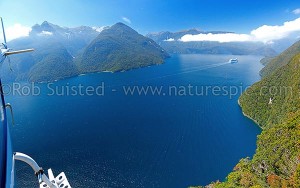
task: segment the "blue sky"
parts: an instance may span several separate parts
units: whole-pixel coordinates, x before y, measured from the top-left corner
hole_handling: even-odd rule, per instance
[[[190,28],[199,28],[205,30],[220,30],[233,31],[239,33],[248,33],[253,29],[265,24],[272,25],[281,24],[286,21],[292,20],[300,16],[292,13],[292,11],[300,7],[300,2],[297,0],[262,0],[258,1],[232,0],[223,1],[219,0],[190,0],[182,1],[176,0],[172,1],[154,0],[107,0],[103,1],[57,0],[0,0],[1,15],[5,20],[5,24],[8,26],[18,23],[27,26],[31,26],[37,23],[41,23],[45,20],[63,26],[70,26],[70,27],[82,25],[97,26],[111,25],[120,21],[126,22],[121,18],[126,18],[131,22],[129,25],[144,34],[151,32],[166,30],[175,31]]]

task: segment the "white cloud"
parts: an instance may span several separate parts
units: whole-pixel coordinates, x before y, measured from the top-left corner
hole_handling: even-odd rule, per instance
[[[268,42],[285,38],[292,34],[299,32],[300,32],[300,18],[299,18],[292,21],[285,22],[283,25],[278,25],[272,26],[264,25],[252,31],[251,30],[251,35],[253,35],[257,41]]]
[[[242,42],[249,41],[251,40],[251,36],[246,34],[225,33],[220,34],[216,34],[208,33],[209,34],[204,34],[192,35],[188,34],[183,36],[183,37],[179,40],[184,42],[197,41],[217,41],[222,43],[223,42]]]
[[[127,23],[130,24],[131,24],[131,20],[130,19],[126,17],[122,17],[122,20]]]
[[[29,36],[30,30],[31,32],[31,27],[24,26],[20,24],[17,23],[12,26],[6,27],[5,30],[7,41],[11,41],[12,40],[20,37],[24,37]],[[0,41],[3,41],[3,37],[2,30],[1,28],[0,36],[1,40]]]
[[[292,11],[292,12],[297,15],[300,14],[300,8],[298,8]]]
[[[47,31],[43,31],[37,35],[42,36],[52,36],[54,34],[51,32]]]
[[[250,34],[237,34],[233,33],[215,34],[210,33],[206,34],[189,35],[185,35],[180,39],[179,40],[184,42],[197,41],[206,41],[227,42],[239,42],[254,41],[258,41],[266,43],[271,43],[276,40],[282,39],[290,36],[294,34],[300,34],[300,18],[290,21],[283,23],[283,25],[276,25],[274,26],[264,25],[258,28],[251,31]]]
[[[100,33],[101,32],[104,30],[109,28],[109,26],[104,26],[100,27],[93,27],[91,28]]]
[[[170,39],[166,39],[163,41],[169,41],[167,42],[174,41],[176,40],[173,38],[168,38]]]

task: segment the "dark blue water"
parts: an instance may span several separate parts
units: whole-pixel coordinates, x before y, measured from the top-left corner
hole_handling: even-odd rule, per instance
[[[186,88],[189,84],[199,89],[203,86],[232,86],[245,87],[259,80],[258,72],[262,67],[259,62],[260,57],[252,56],[238,56],[240,62],[236,64],[224,64],[233,56],[219,55],[178,55],[168,59],[165,64],[119,73],[102,73],[85,75],[56,82],[50,87],[75,86],[81,84],[85,87],[90,86],[95,87],[105,83],[104,96],[95,95],[89,96],[48,96],[49,90],[46,83],[37,85],[41,88],[42,95],[36,96],[8,96],[6,100],[14,106],[16,126],[12,129],[12,134],[15,150],[30,154],[45,169],[51,167],[56,175],[62,171],[66,172],[72,187],[186,187],[192,185],[204,185],[216,180],[223,180],[241,158],[254,155],[256,145],[256,136],[260,133],[260,129],[251,121],[243,116],[237,102],[240,93],[234,96],[224,95],[214,95],[210,92],[206,95],[170,94],[165,90],[170,86]],[[165,94],[131,95],[124,95],[123,86],[162,86]],[[17,162],[18,187],[33,187],[37,185],[31,169]]]

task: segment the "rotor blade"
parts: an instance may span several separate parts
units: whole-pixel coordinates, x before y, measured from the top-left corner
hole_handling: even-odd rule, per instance
[[[7,44],[5,32],[3,21],[2,17],[0,17],[2,26],[3,36],[5,47],[6,48],[7,48],[6,44]]]
[[[24,50],[10,51],[4,53],[5,56],[16,54],[30,52],[34,51],[34,49],[26,49]]]

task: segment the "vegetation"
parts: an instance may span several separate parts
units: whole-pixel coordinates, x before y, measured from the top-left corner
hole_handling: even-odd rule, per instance
[[[129,27],[121,23],[117,23],[108,29],[104,30],[99,35],[85,50],[82,56],[81,62],[79,66],[81,72],[113,71],[112,72],[127,70],[157,64],[162,64],[164,60],[168,55],[163,49],[152,40],[145,37],[139,34],[135,31]]]
[[[96,31],[92,28],[83,26],[75,28],[67,28],[58,26],[45,21],[40,25],[33,26],[29,36],[17,39],[9,42],[9,46],[15,49],[21,48],[35,48],[36,50],[32,53],[27,53],[11,57],[11,66],[6,62],[3,66],[0,73],[3,75],[4,82],[27,80],[37,82],[57,80],[89,72],[106,71],[122,71],[157,64],[162,64],[164,60],[168,55],[163,49],[152,40],[141,35],[126,25],[119,23],[111,27],[107,27],[101,32]],[[13,71],[9,71],[11,67]]]
[[[213,188],[265,188],[263,187],[278,188],[284,187],[299,188],[300,186],[300,104],[299,95],[300,91],[299,87],[300,83],[300,53],[293,57],[290,61],[270,75],[256,83],[243,93],[239,100],[240,104],[245,115],[255,120],[260,125],[263,130],[262,134],[258,136],[256,152],[252,159],[246,158],[241,160],[235,167],[233,171],[229,174],[224,182],[215,182],[207,186]],[[273,99],[270,103],[270,98]]]
[[[58,44],[57,43],[55,48],[50,51],[52,52],[44,56],[42,60],[32,66],[29,72],[28,77],[29,81],[34,81],[38,82],[47,81],[53,81],[76,75],[78,75],[79,72],[78,72],[77,68],[73,62],[73,58],[72,57],[64,47]]]
[[[297,42],[287,49],[282,53],[276,57],[272,59],[269,59],[269,62],[264,63],[267,64],[260,72],[261,76],[264,77],[268,76],[269,75],[281,67],[287,64],[294,56],[300,52],[300,41]]]
[[[265,66],[270,62],[272,61],[272,59],[276,58],[274,57],[266,57],[262,59],[261,58],[260,63]]]
[[[267,187],[274,188],[288,187],[295,188],[299,188],[300,172],[300,114],[299,112],[286,123],[274,126],[274,127],[264,130],[260,136],[258,137],[256,153],[251,161],[249,158],[241,159],[240,161],[234,168],[233,172],[229,174],[224,182],[216,182],[209,185],[208,187],[215,188],[263,188]]]
[[[280,124],[286,122],[289,118],[288,114],[296,113],[300,106],[299,94],[300,92],[299,88],[300,80],[300,65],[299,61],[300,55],[297,55],[286,65],[280,68],[269,76],[256,83],[245,92],[240,98],[240,103],[244,113],[256,120],[261,127],[266,128],[273,126],[275,124]],[[271,98],[272,100],[272,104],[269,104]]]

